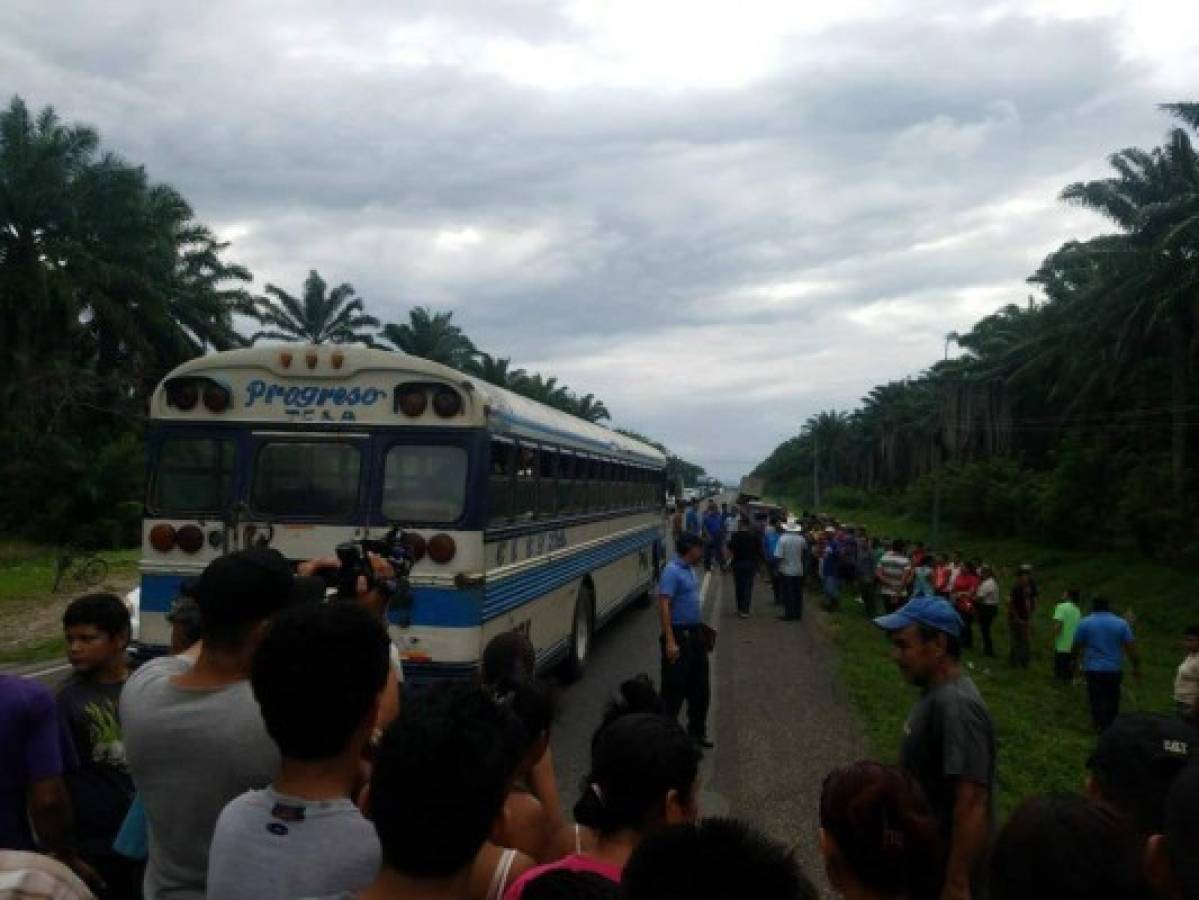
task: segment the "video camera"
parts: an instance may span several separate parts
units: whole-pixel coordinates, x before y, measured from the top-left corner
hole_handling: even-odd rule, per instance
[[[365,539],[341,543],[334,549],[340,563],[336,586],[339,597],[350,599],[357,597],[358,578],[364,578],[368,589],[376,591],[389,600],[400,615],[402,627],[408,626],[412,603],[412,596],[408,577],[415,560],[399,526],[393,526],[382,539]],[[391,565],[395,573],[394,579],[379,576],[371,567],[369,553],[374,553]]]

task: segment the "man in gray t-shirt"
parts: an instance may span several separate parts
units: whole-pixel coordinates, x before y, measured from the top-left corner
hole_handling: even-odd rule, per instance
[[[149,857],[145,881],[146,898],[204,898],[209,846],[218,817],[224,805],[250,787],[265,787],[278,771],[279,754],[267,733],[247,681],[243,679],[221,687],[191,688],[173,683],[176,677],[189,672],[189,664],[176,656],[148,662],[130,678],[120,701],[127,756],[149,821]]]
[[[148,662],[128,680],[119,704],[127,760],[146,812],[149,835],[149,856],[144,885],[145,900],[198,900],[205,897],[209,846],[218,816],[225,804],[248,789],[265,787],[279,770],[279,753],[267,733],[247,679],[255,651],[271,617],[299,598],[290,566],[276,550],[258,549],[239,551],[211,562],[201,575],[195,590],[203,621],[203,647],[193,667],[177,656]]]
[[[381,850],[375,830],[349,799],[359,788],[360,761],[377,725],[383,694],[390,686],[389,638],[379,620],[357,604],[340,601],[291,609],[277,616],[255,655],[250,681],[267,730],[283,755],[279,775],[267,789],[248,792],[231,801],[220,815],[212,841],[208,871],[208,896],[222,900],[287,900],[357,891],[372,884],[381,867]]]
[[[984,880],[983,860],[993,825],[993,806],[995,790],[995,730],[984,702],[972,680],[961,672],[960,655],[961,618],[946,600],[919,595],[892,614],[874,619],[876,625],[887,632],[892,645],[892,656],[906,680],[922,689],[922,695],[907,718],[900,754],[900,765],[920,784],[938,820],[945,853],[940,896],[968,899],[976,895]]]

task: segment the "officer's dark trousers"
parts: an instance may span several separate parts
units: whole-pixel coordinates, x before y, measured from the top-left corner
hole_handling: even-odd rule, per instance
[[[736,603],[738,612],[746,614],[750,612],[754,580],[757,573],[757,565],[753,562],[743,562],[739,561],[733,563],[733,573],[735,588]]]
[[[662,640],[662,698],[668,715],[677,720],[685,700],[687,706],[688,732],[692,737],[702,738],[706,737],[706,722],[710,701],[710,691],[708,649],[705,636],[701,628],[697,626],[690,628],[674,628],[674,636],[681,653],[673,664],[667,660]]]
[[[1097,730],[1102,731],[1111,725],[1119,713],[1120,693],[1122,678],[1122,672],[1096,671],[1086,671],[1085,677],[1093,722]]]
[[[804,584],[802,576],[794,576],[780,575],[785,618],[798,620],[802,617]]]

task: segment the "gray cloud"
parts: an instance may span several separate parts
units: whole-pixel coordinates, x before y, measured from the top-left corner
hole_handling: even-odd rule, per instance
[[[203,219],[234,240],[232,255],[266,281],[294,286],[309,267],[355,284],[379,315],[397,319],[414,302],[450,308],[481,345],[603,396],[619,418],[730,476],[751,466],[819,407],[853,404],[872,384],[918,371],[943,352],[943,335],[1028,292],[1023,280],[1056,243],[1103,227],[1096,219],[1053,201],[1067,180],[1102,173],[1108,151],[1158,140],[1167,123],[1152,105],[1168,97],[1152,60],[1127,53],[1122,18],[1032,18],[995,5],[933,3],[779,39],[763,72],[728,87],[585,75],[611,62],[577,9],[545,3],[455,0],[396,5],[358,0],[329,13],[326,4],[9,3],[0,13],[0,84],[100,128],[107,144],[185,192]],[[685,21],[676,35],[656,35],[665,59],[687,38]]]

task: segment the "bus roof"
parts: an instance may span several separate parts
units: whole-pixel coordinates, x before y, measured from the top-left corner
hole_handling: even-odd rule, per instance
[[[349,345],[299,345],[283,344],[211,353],[180,365],[159,384],[151,400],[151,419],[166,421],[195,421],[255,423],[291,422],[333,425],[424,425],[486,428],[495,433],[546,441],[582,451],[608,455],[657,467],[665,464],[665,457],[656,448],[438,363],[403,353]],[[463,400],[463,414],[451,420],[437,418],[430,410],[415,419],[397,413],[393,395],[399,385],[413,380],[456,387]],[[166,386],[181,379],[207,379],[229,391],[229,407],[214,413],[198,402],[185,411],[167,400]]]

